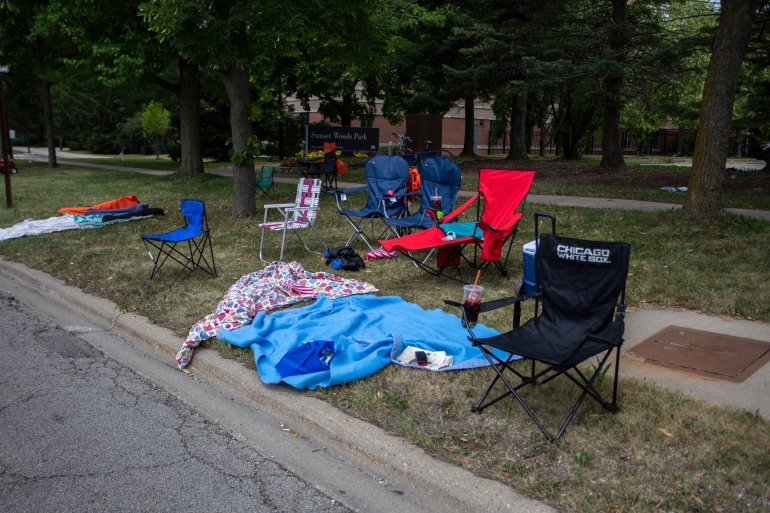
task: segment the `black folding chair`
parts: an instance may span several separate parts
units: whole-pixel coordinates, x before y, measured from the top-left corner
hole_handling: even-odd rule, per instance
[[[629,266],[630,244],[582,240],[549,234],[541,236],[536,254],[538,292],[482,303],[479,312],[485,312],[509,305],[514,305],[513,330],[491,338],[476,338],[469,326],[470,341],[480,348],[496,372],[494,379],[472,411],[478,412],[512,394],[550,442],[559,440],[587,395],[593,398],[610,412],[619,411],[616,402],[620,348],[623,341],[625,305],[625,286]],[[534,414],[517,391],[528,385],[544,384],[561,375],[565,376],[583,390],[557,435],[552,436]],[[604,399],[595,386],[596,380],[603,372],[613,349],[617,350],[611,403]],[[511,364],[515,354],[532,360],[531,376],[526,376],[516,370]],[[520,326],[521,302],[530,299],[535,300],[535,316]],[[577,365],[603,353],[603,358],[588,378]],[[488,396],[499,380],[508,389],[496,398],[488,400]],[[451,301],[444,302],[461,308],[467,325],[467,311],[464,305]],[[505,374],[506,370],[518,377],[519,383],[512,383]],[[536,361],[545,364],[546,368],[536,373]],[[508,355],[502,359],[493,352],[493,348]]]
[[[142,235],[141,238],[154,265],[149,279],[159,275],[166,286],[171,287],[185,270],[193,271],[201,269],[213,277],[217,276],[204,202],[197,200],[181,200],[181,212],[186,218],[187,225],[168,233],[153,235]],[[183,266],[169,285],[160,270],[169,258]],[[204,253],[207,246],[209,251],[210,264]],[[150,247],[156,250],[157,254],[153,255]]]

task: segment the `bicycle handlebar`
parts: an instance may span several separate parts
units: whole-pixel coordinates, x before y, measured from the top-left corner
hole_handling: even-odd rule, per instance
[[[405,135],[407,134],[400,134],[392,133],[392,135],[399,139],[401,139],[405,141],[413,142],[413,139],[407,136]]]

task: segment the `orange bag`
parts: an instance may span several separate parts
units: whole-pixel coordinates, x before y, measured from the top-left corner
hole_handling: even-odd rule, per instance
[[[415,192],[420,190],[421,185],[420,180],[420,176],[417,168],[410,167],[409,170],[410,174],[407,183],[407,190],[410,192]]]
[[[343,176],[349,172],[349,169],[347,164],[342,161],[338,158],[335,162],[335,167],[336,175],[339,176]]]

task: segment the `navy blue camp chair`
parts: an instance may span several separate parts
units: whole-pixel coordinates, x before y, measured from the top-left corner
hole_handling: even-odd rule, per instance
[[[204,202],[197,200],[189,200],[181,200],[181,212],[186,220],[186,226],[167,233],[154,235],[143,235],[141,238],[154,264],[150,279],[159,275],[166,286],[171,287],[185,270],[193,271],[201,269],[213,277],[217,276]],[[183,266],[173,280],[169,284],[160,270],[169,258]],[[207,245],[211,262],[206,259],[205,252]],[[158,253],[154,256],[151,247]]]
[[[410,232],[416,229],[424,229],[433,226],[437,219],[436,212],[441,211],[442,215],[449,214],[457,201],[457,196],[462,184],[462,179],[460,169],[454,161],[447,157],[439,156],[433,156],[420,162],[418,168],[420,179],[420,190],[414,199],[420,203],[417,211],[405,217],[384,219],[394,235],[399,236]],[[435,197],[441,198],[440,205],[433,202]]]
[[[373,243],[389,231],[388,226],[380,226],[379,231],[375,232],[375,220],[380,219],[391,219],[403,215],[406,210],[406,185],[410,175],[408,163],[400,156],[396,155],[392,156],[381,155],[374,157],[367,162],[365,168],[365,177],[367,185],[351,189],[327,191],[335,196],[339,214],[344,216],[354,229],[345,245],[349,247],[355,239],[361,238],[370,249],[374,251]],[[343,209],[341,203],[346,200],[348,195],[368,190],[367,204],[360,210]],[[370,235],[364,232],[369,227]]]
[[[587,395],[592,397],[606,410],[614,413],[620,410],[616,404],[620,353],[624,332],[625,290],[630,258],[630,245],[626,243],[583,240],[547,234],[541,235],[536,254],[538,292],[480,303],[479,314],[509,305],[514,305],[513,330],[490,338],[477,338],[469,326],[470,340],[479,348],[497,373],[472,412],[479,412],[512,394],[550,442],[559,440]],[[528,385],[542,385],[563,374],[582,391],[556,436],[550,434],[531,410],[519,393],[520,389]],[[612,351],[616,351],[611,403],[600,394],[596,378],[606,373]],[[521,301],[535,299],[535,316],[520,326]],[[510,364],[516,354],[532,361],[531,375],[525,376]],[[504,392],[493,399],[487,399],[497,382],[502,380]],[[586,373],[577,366],[597,356],[590,373]],[[445,300],[447,304],[460,307],[467,327],[468,310],[461,303]],[[536,373],[536,362],[546,366]],[[509,355],[500,358],[493,350]],[[519,383],[510,381],[517,376]]]

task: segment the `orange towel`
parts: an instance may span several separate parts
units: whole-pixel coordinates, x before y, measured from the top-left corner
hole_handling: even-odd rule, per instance
[[[107,210],[118,209],[134,205],[139,203],[136,196],[122,196],[122,197],[104,202],[99,204],[88,207],[76,207],[62,208],[57,211],[60,213],[69,213],[74,215],[81,214],[85,214],[88,209],[94,209]]]

